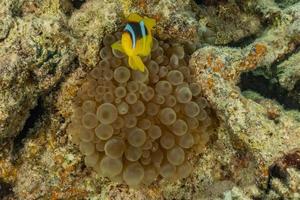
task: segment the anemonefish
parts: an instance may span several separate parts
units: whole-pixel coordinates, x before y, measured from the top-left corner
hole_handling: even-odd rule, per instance
[[[154,19],[146,17],[142,17],[137,14],[130,14],[126,21],[128,21],[122,33],[121,40],[116,42],[112,44],[112,48],[120,51],[125,53],[128,57],[128,63],[131,68],[135,70],[139,70],[144,72],[145,66],[140,56],[146,56],[150,54],[152,46],[153,41],[151,32],[156,23]]]

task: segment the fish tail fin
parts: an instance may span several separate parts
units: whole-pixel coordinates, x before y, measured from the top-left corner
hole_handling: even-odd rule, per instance
[[[144,72],[145,66],[143,62],[139,56],[130,56],[128,61],[129,63],[129,65],[132,69],[142,71],[140,72]]]
[[[138,14],[136,13],[131,13],[127,18],[128,21],[133,22],[139,22],[144,19]]]
[[[121,41],[118,41],[116,42],[111,45],[112,49],[115,49],[119,51],[124,53],[124,50],[121,44]]]
[[[152,18],[145,17],[144,19],[145,25],[146,26],[148,30],[152,30],[153,28],[156,24],[156,20]]]

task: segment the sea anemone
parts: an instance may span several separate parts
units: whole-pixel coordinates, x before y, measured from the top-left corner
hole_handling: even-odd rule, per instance
[[[80,150],[85,156],[85,164],[103,176],[111,179],[120,181],[132,187],[150,184],[160,177],[173,180],[188,177],[192,171],[192,167],[187,155],[191,154],[193,149],[202,150],[208,140],[208,128],[211,123],[210,111],[205,100],[201,95],[201,89],[195,80],[195,70],[188,65],[188,56],[183,45],[171,42],[154,40],[151,55],[143,58],[146,67],[145,72],[135,71],[128,67],[127,57],[120,52],[111,49],[110,45],[120,37],[119,33],[112,35],[106,35],[103,41],[104,46],[100,52],[101,60],[98,65],[90,71],[85,81],[79,90],[75,100],[72,120],[67,130],[75,144],[79,145]]]

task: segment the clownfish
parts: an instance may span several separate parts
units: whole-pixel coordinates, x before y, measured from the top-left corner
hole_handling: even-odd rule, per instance
[[[144,72],[145,66],[140,56],[146,56],[150,54],[152,46],[153,41],[151,32],[156,23],[155,19],[150,18],[146,17],[142,17],[137,14],[130,14],[127,19],[127,22],[124,29],[122,33],[121,40],[116,42],[111,45],[112,48],[120,51],[124,53],[128,56],[128,63],[131,68],[135,70],[139,70]]]

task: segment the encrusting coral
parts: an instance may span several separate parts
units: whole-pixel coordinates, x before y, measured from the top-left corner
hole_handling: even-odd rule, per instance
[[[185,53],[185,46],[175,43],[154,40],[151,55],[142,58],[147,67],[144,72],[136,71],[129,68],[126,56],[116,50],[111,49],[110,45],[121,36],[119,32],[114,35],[105,36],[103,42],[104,46],[100,52],[101,61],[88,75],[85,82],[79,90],[75,101],[72,121],[68,128],[68,132],[71,136],[74,143],[79,145],[80,150],[85,156],[85,164],[93,169],[103,176],[108,177],[114,181],[123,182],[132,187],[150,184],[160,176],[170,180],[185,178],[192,172],[192,165],[187,159],[193,148],[197,152],[201,151],[208,140],[209,131],[205,131],[211,126],[210,111],[207,107],[207,102],[201,95],[201,88],[195,81],[195,72],[187,63],[188,57]]]
[[[288,104],[279,102],[282,93],[278,89],[284,88],[287,99],[299,99],[299,79],[297,75],[300,35],[300,2],[295,0],[237,1],[169,1],[123,0],[128,3],[127,13],[119,1],[106,1],[90,0],[86,1],[64,0],[23,1],[15,0],[1,0],[0,5],[1,21],[0,26],[1,50],[0,137],[0,199],[167,199],[298,199],[300,195],[300,183],[299,160],[292,149],[300,147],[300,124],[299,109],[295,110],[285,107]],[[115,178],[103,178],[91,167],[84,167],[84,159],[78,145],[71,144],[65,131],[70,121],[72,113],[71,105],[78,90],[87,74],[87,70],[93,69],[102,60],[99,55],[102,45],[104,34],[111,33],[117,29],[125,15],[135,12],[155,18],[158,22],[154,32],[157,38],[193,43],[197,47],[187,52],[191,57],[190,64],[194,64],[197,71],[197,82],[201,87],[201,93],[209,103],[220,123],[215,127],[211,140],[201,155],[195,156],[192,149],[184,149],[185,157],[192,165],[192,173],[188,178],[175,181],[168,181],[159,175],[156,181],[149,187],[136,190],[129,189],[125,184],[116,184]],[[131,107],[125,100],[128,90],[137,91],[137,82],[131,83],[131,70],[130,77],[126,84],[113,82],[119,92],[105,95],[106,100],[117,94],[124,100],[120,104],[112,103],[117,107],[118,115],[129,123],[136,123],[128,112],[132,114]],[[162,123],[158,123],[148,134],[160,141]],[[103,124],[100,128],[108,131],[103,139],[117,132],[117,123],[111,127]],[[148,126],[152,119],[138,116],[138,126]],[[130,101],[136,98],[144,103],[144,98],[134,92],[126,99]],[[141,152],[130,146],[125,152],[136,152],[137,158]],[[174,105],[176,98],[173,94],[167,101]],[[267,95],[274,88],[277,95],[273,98]],[[160,64],[161,73],[165,73],[167,65]],[[124,152],[122,157],[123,173],[126,159]],[[151,99],[152,112],[157,113],[156,108]],[[187,172],[184,168],[177,168],[178,173]],[[200,134],[204,139],[210,129]],[[163,98],[157,97],[154,101],[163,102]],[[260,90],[249,85],[262,86]],[[109,78],[114,73],[107,73],[105,77]],[[252,80],[248,75],[261,78]],[[99,103],[93,100],[97,107],[104,103]],[[149,65],[149,60],[143,60]],[[210,46],[204,43],[216,45]]]

